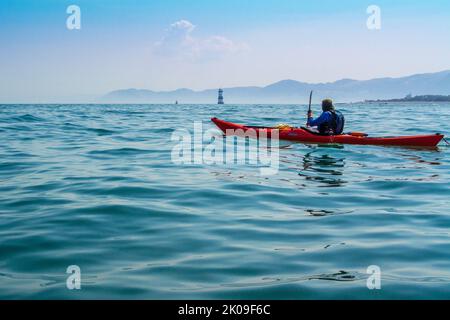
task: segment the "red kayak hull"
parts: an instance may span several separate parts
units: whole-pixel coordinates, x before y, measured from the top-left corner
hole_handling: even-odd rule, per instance
[[[299,142],[326,144],[327,143],[366,145],[404,146],[417,147],[434,147],[445,137],[440,134],[390,137],[372,137],[356,136],[345,134],[333,136],[323,136],[315,134],[301,128],[279,129],[264,127],[254,127],[237,124],[221,120],[217,118],[210,119],[216,124],[216,126],[226,134],[238,135],[243,133],[225,132],[228,130],[236,130],[240,129],[244,131],[251,130],[256,133],[257,138],[262,133],[270,139],[273,130],[278,130],[279,138],[281,140],[287,140]]]

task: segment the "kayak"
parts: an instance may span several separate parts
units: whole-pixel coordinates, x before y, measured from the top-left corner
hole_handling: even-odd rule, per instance
[[[210,120],[215,123],[218,128],[226,134],[231,135],[243,135],[247,133],[247,135],[258,137],[263,133],[268,138],[270,138],[273,130],[278,130],[279,139],[299,142],[325,144],[331,143],[344,144],[369,145],[398,146],[421,147],[435,147],[445,137],[439,133],[427,135],[404,136],[388,137],[370,137],[366,135],[346,133],[346,134],[326,136],[315,133],[305,128],[298,128],[300,127],[279,129],[272,127],[260,127],[237,124],[218,119],[217,117]],[[252,130],[249,135],[247,130]],[[237,132],[232,132],[235,130],[240,130]]]

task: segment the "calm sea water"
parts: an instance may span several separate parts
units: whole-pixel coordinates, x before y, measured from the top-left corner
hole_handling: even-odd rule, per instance
[[[280,168],[278,174],[266,177],[260,175],[258,169],[250,166],[178,165],[171,162],[171,152],[175,143],[170,138],[175,128],[193,129],[193,122],[203,120],[205,129],[212,128],[209,118],[213,116],[237,122],[259,125],[273,125],[280,122],[302,125],[307,107],[280,105],[0,105],[0,299],[10,299],[181,298],[355,299],[406,298],[450,298],[450,149],[444,143],[436,150],[416,150],[388,147],[360,146],[320,146],[296,144],[280,149]],[[348,130],[365,131],[375,135],[418,134],[440,132],[450,136],[450,104],[355,104],[339,106],[347,116]],[[68,265],[78,265],[81,269],[82,290],[67,290],[66,284]],[[371,264],[381,267],[381,290],[370,290],[366,287],[367,269]]]

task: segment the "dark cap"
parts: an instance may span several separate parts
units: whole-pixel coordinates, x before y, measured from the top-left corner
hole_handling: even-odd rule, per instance
[[[330,111],[334,110],[334,107],[332,99],[324,99],[322,102],[322,110],[325,111]]]

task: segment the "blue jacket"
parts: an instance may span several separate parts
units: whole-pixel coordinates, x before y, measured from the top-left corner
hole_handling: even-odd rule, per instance
[[[307,124],[310,126],[314,127],[315,126],[319,126],[324,123],[331,122],[332,118],[332,116],[330,112],[328,111],[324,112],[316,119],[311,118],[313,117],[308,118]]]

